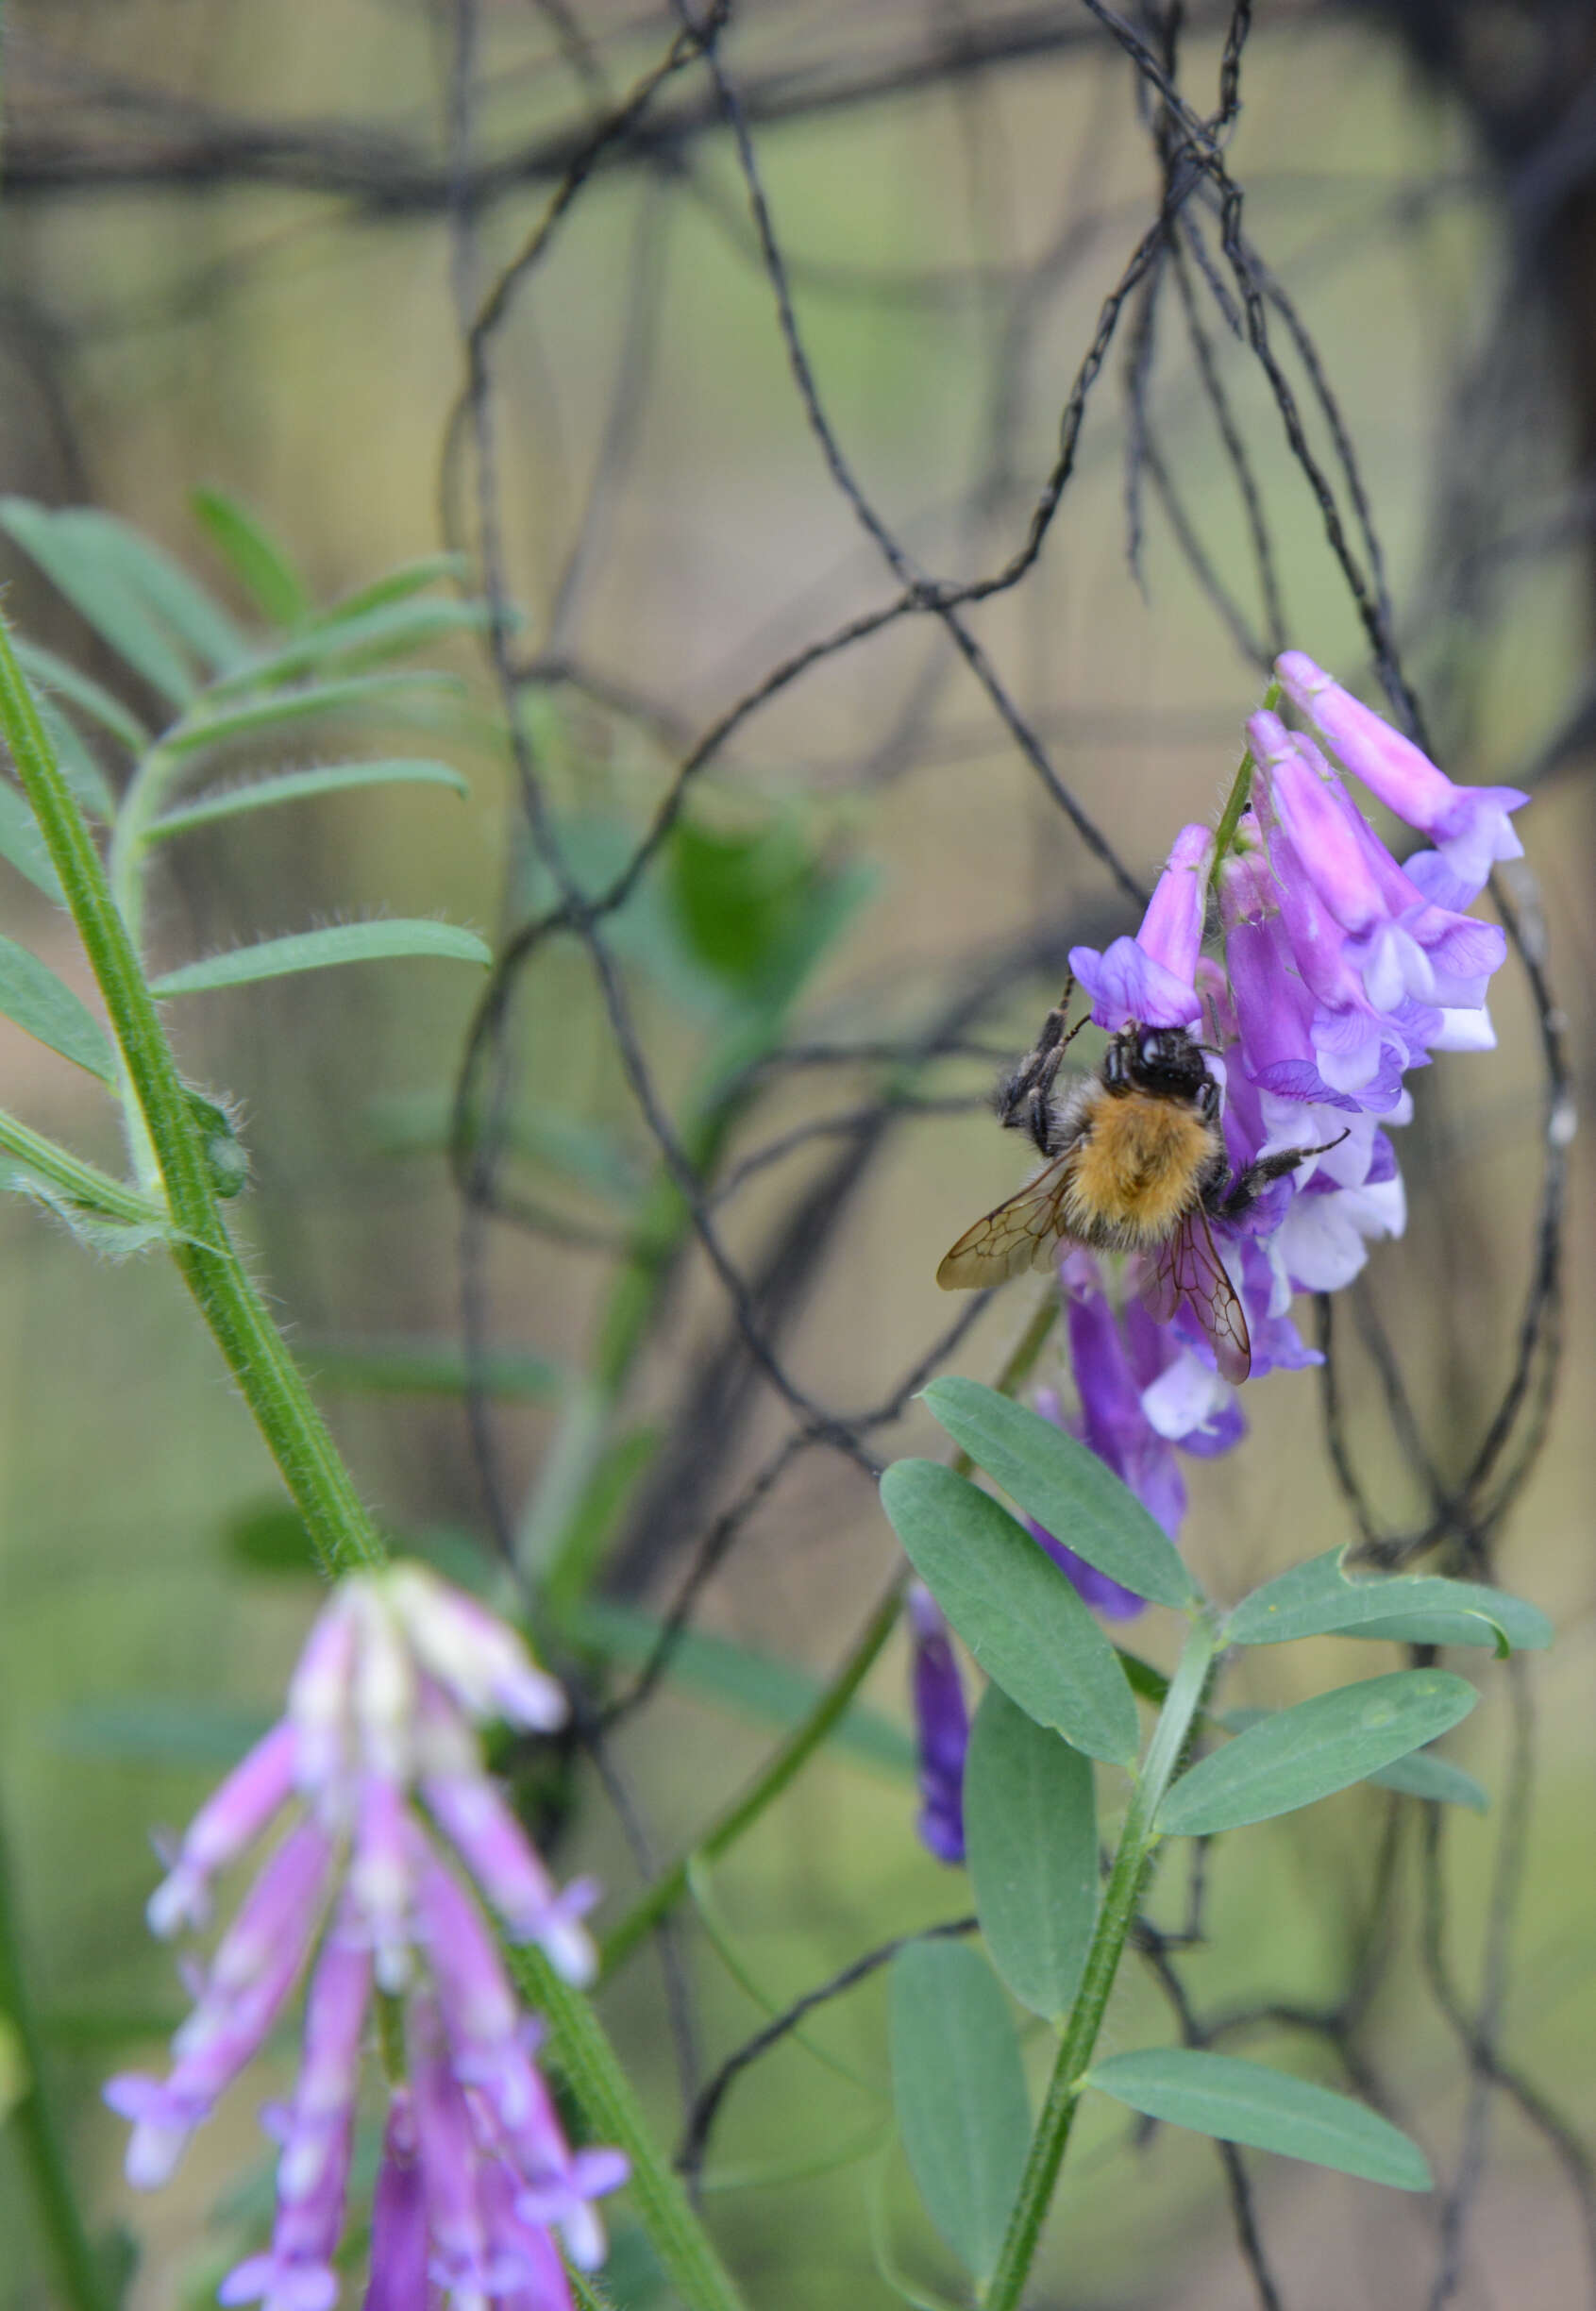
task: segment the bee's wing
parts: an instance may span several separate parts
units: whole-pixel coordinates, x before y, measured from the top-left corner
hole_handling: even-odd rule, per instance
[[[1144,1301],[1156,1322],[1167,1323],[1175,1315],[1183,1300],[1190,1304],[1215,1352],[1217,1367],[1226,1380],[1238,1385],[1250,1376],[1251,1344],[1245,1314],[1215,1245],[1207,1215],[1200,1205],[1181,1222],[1174,1233],[1151,1254],[1150,1274],[1144,1290]]]
[[[1053,1160],[1036,1178],[981,1220],[962,1236],[940,1262],[936,1279],[942,1290],[976,1289],[993,1286],[1033,1268],[1048,1269],[1061,1240],[1067,1235],[1060,1215],[1074,1153],[1073,1148]]]

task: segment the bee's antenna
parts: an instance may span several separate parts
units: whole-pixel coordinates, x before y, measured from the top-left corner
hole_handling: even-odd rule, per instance
[[[1054,1010],[1060,1020],[1067,1020],[1068,1007],[1072,1000],[1076,986],[1075,974],[1071,970],[1067,973],[1065,986]],[[1058,1047],[1062,1053],[1090,1021],[1090,1009],[1064,1035]]]

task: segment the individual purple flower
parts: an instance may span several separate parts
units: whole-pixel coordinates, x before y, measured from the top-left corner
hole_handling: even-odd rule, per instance
[[[922,1804],[916,1826],[921,1841],[939,1861],[959,1864],[966,1857],[961,1791],[970,1728],[962,1682],[946,1621],[929,1592],[921,1583],[912,1582],[908,1594],[908,1613],[912,1648],[912,1697],[916,1736],[918,1781]]]
[[[235,2266],[217,2291],[223,2305],[260,2303],[269,2311],[328,2311],[339,2292],[333,2259],[341,2235],[358,2089],[362,2030],[370,1986],[370,1952],[334,1930],[318,1960],[307,2001],[304,2053],[292,2108],[281,2122],[277,2210],[270,2250]]]
[[[1132,1021],[1147,1025],[1179,1026],[1195,1021],[1201,1007],[1193,984],[1202,938],[1208,878],[1215,840],[1213,830],[1193,823],[1179,833],[1135,937],[1118,936],[1104,952],[1083,946],[1070,950],[1069,968],[1092,999],[1092,1017],[1100,1026],[1116,1033]]]
[[[139,2188],[166,2181],[194,2129],[261,2044],[311,1960],[301,2065],[290,2105],[264,2121],[280,2145],[272,2242],[225,2279],[220,2300],[277,2311],[328,2311],[334,2300],[361,2053],[374,1988],[403,2001],[412,2080],[395,2094],[375,2214],[369,2311],[428,2311],[440,2286],[458,2308],[493,2300],[505,2311],[568,2311],[570,2296],[551,2226],[584,2269],[602,2261],[605,2238],[591,2201],[626,2179],[619,2152],[569,2150],[533,2060],[538,2029],[512,1991],[480,1904],[492,1906],[510,1940],[536,1941],[567,1980],[591,1980],[595,1954],[580,1917],[596,1896],[586,1883],[559,1892],[482,1765],[475,1725],[494,1714],[539,1730],[558,1723],[564,1698],[508,1628],[420,1567],[347,1577],[317,1618],[290,1685],[288,1712],[199,1812],[149,1909],[162,1933],[206,1917],[214,1874],[271,1832],[282,1831],[198,1982],[195,2007],[175,2035],[170,2076],[112,2079],[106,2099],[133,2122],[126,2173]]]
[[[1264,818],[1252,819],[1258,840],[1223,863],[1218,881],[1229,998],[1248,1081],[1264,1090],[1355,1112],[1362,1107],[1386,1112],[1400,1100],[1402,1068],[1423,1057],[1407,1013],[1400,1020],[1376,1008],[1346,951],[1346,934],[1323,903],[1286,836],[1275,822],[1267,790],[1260,798]],[[1438,1013],[1421,1025],[1440,1025]]]
[[[184,1925],[201,1929],[210,1920],[211,1882],[218,1874],[239,1857],[284,1804],[293,1789],[295,1745],[294,1728],[280,1720],[248,1753],[195,1814],[169,1865],[169,1874],[147,1905],[147,1922],[152,1932],[163,1939]]]
[[[1495,862],[1522,856],[1522,845],[1509,818],[1530,797],[1511,787],[1462,787],[1451,780],[1414,743],[1340,686],[1302,651],[1288,651],[1277,659],[1275,670],[1292,703],[1312,721],[1342,764],[1403,822],[1429,836],[1448,871],[1446,904],[1466,906],[1483,887]]]
[[[1486,984],[1505,955],[1505,939],[1500,929],[1436,903],[1406,876],[1355,811],[1335,773],[1304,735],[1287,733],[1275,716],[1260,710],[1248,726],[1267,800],[1296,856],[1295,886],[1306,879],[1343,931],[1342,955],[1362,977],[1368,1001],[1377,1012],[1390,1013],[1405,999],[1422,1005],[1477,1008],[1483,1002]]]
[[[423,2311],[428,2299],[429,2245],[426,2192],[410,2090],[398,2087],[391,2097],[373,2204],[368,2284],[361,2311]]]
[[[268,1859],[201,1981],[194,2006],[173,2038],[174,2065],[166,2082],[129,2073],[111,2078],[103,2092],[109,2106],[134,2122],[126,2157],[126,2179],[135,2188],[159,2188],[174,2172],[193,2131],[207,2118],[222,2092],[256,2054],[298,1980],[318,1927],[332,1858],[331,1843],[315,1824],[301,1820]]]

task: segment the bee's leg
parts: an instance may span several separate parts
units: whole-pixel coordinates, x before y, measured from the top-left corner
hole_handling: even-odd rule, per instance
[[[1273,1182],[1291,1173],[1305,1160],[1331,1151],[1349,1136],[1345,1130],[1333,1140],[1318,1146],[1286,1150],[1258,1159],[1235,1179],[1227,1193],[1218,1196],[1209,1206],[1216,1216],[1230,1220],[1242,1219]]]
[[[1068,974],[1058,1004],[1049,1011],[1036,1044],[1011,1077],[1000,1087],[996,1104],[1000,1120],[1006,1128],[1025,1127],[1042,1156],[1050,1158],[1055,1152],[1052,1109],[1053,1086],[1065,1051],[1086,1021],[1086,1015],[1070,1029],[1066,1019],[1075,984],[1073,973]]]

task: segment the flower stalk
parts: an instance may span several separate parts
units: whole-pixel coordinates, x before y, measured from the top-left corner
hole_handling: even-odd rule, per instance
[[[1255,760],[1250,745],[1244,751],[1218,824],[1209,876],[1210,888],[1233,845],[1242,818],[1249,805]],[[1277,680],[1270,683],[1265,693],[1262,710],[1276,713],[1284,695],[1284,685]]]
[[[1201,1707],[1217,1648],[1217,1628],[1206,1609],[1195,1619],[1145,1756],[1116,1851],[1081,1986],[1056,2059],[995,2271],[983,2299],[983,2311],[1017,2311],[1053,2193],[1082,2091],[1127,1940],[1134,1925],[1158,1838],[1155,1824],[1159,1806],[1183,1756]]]

